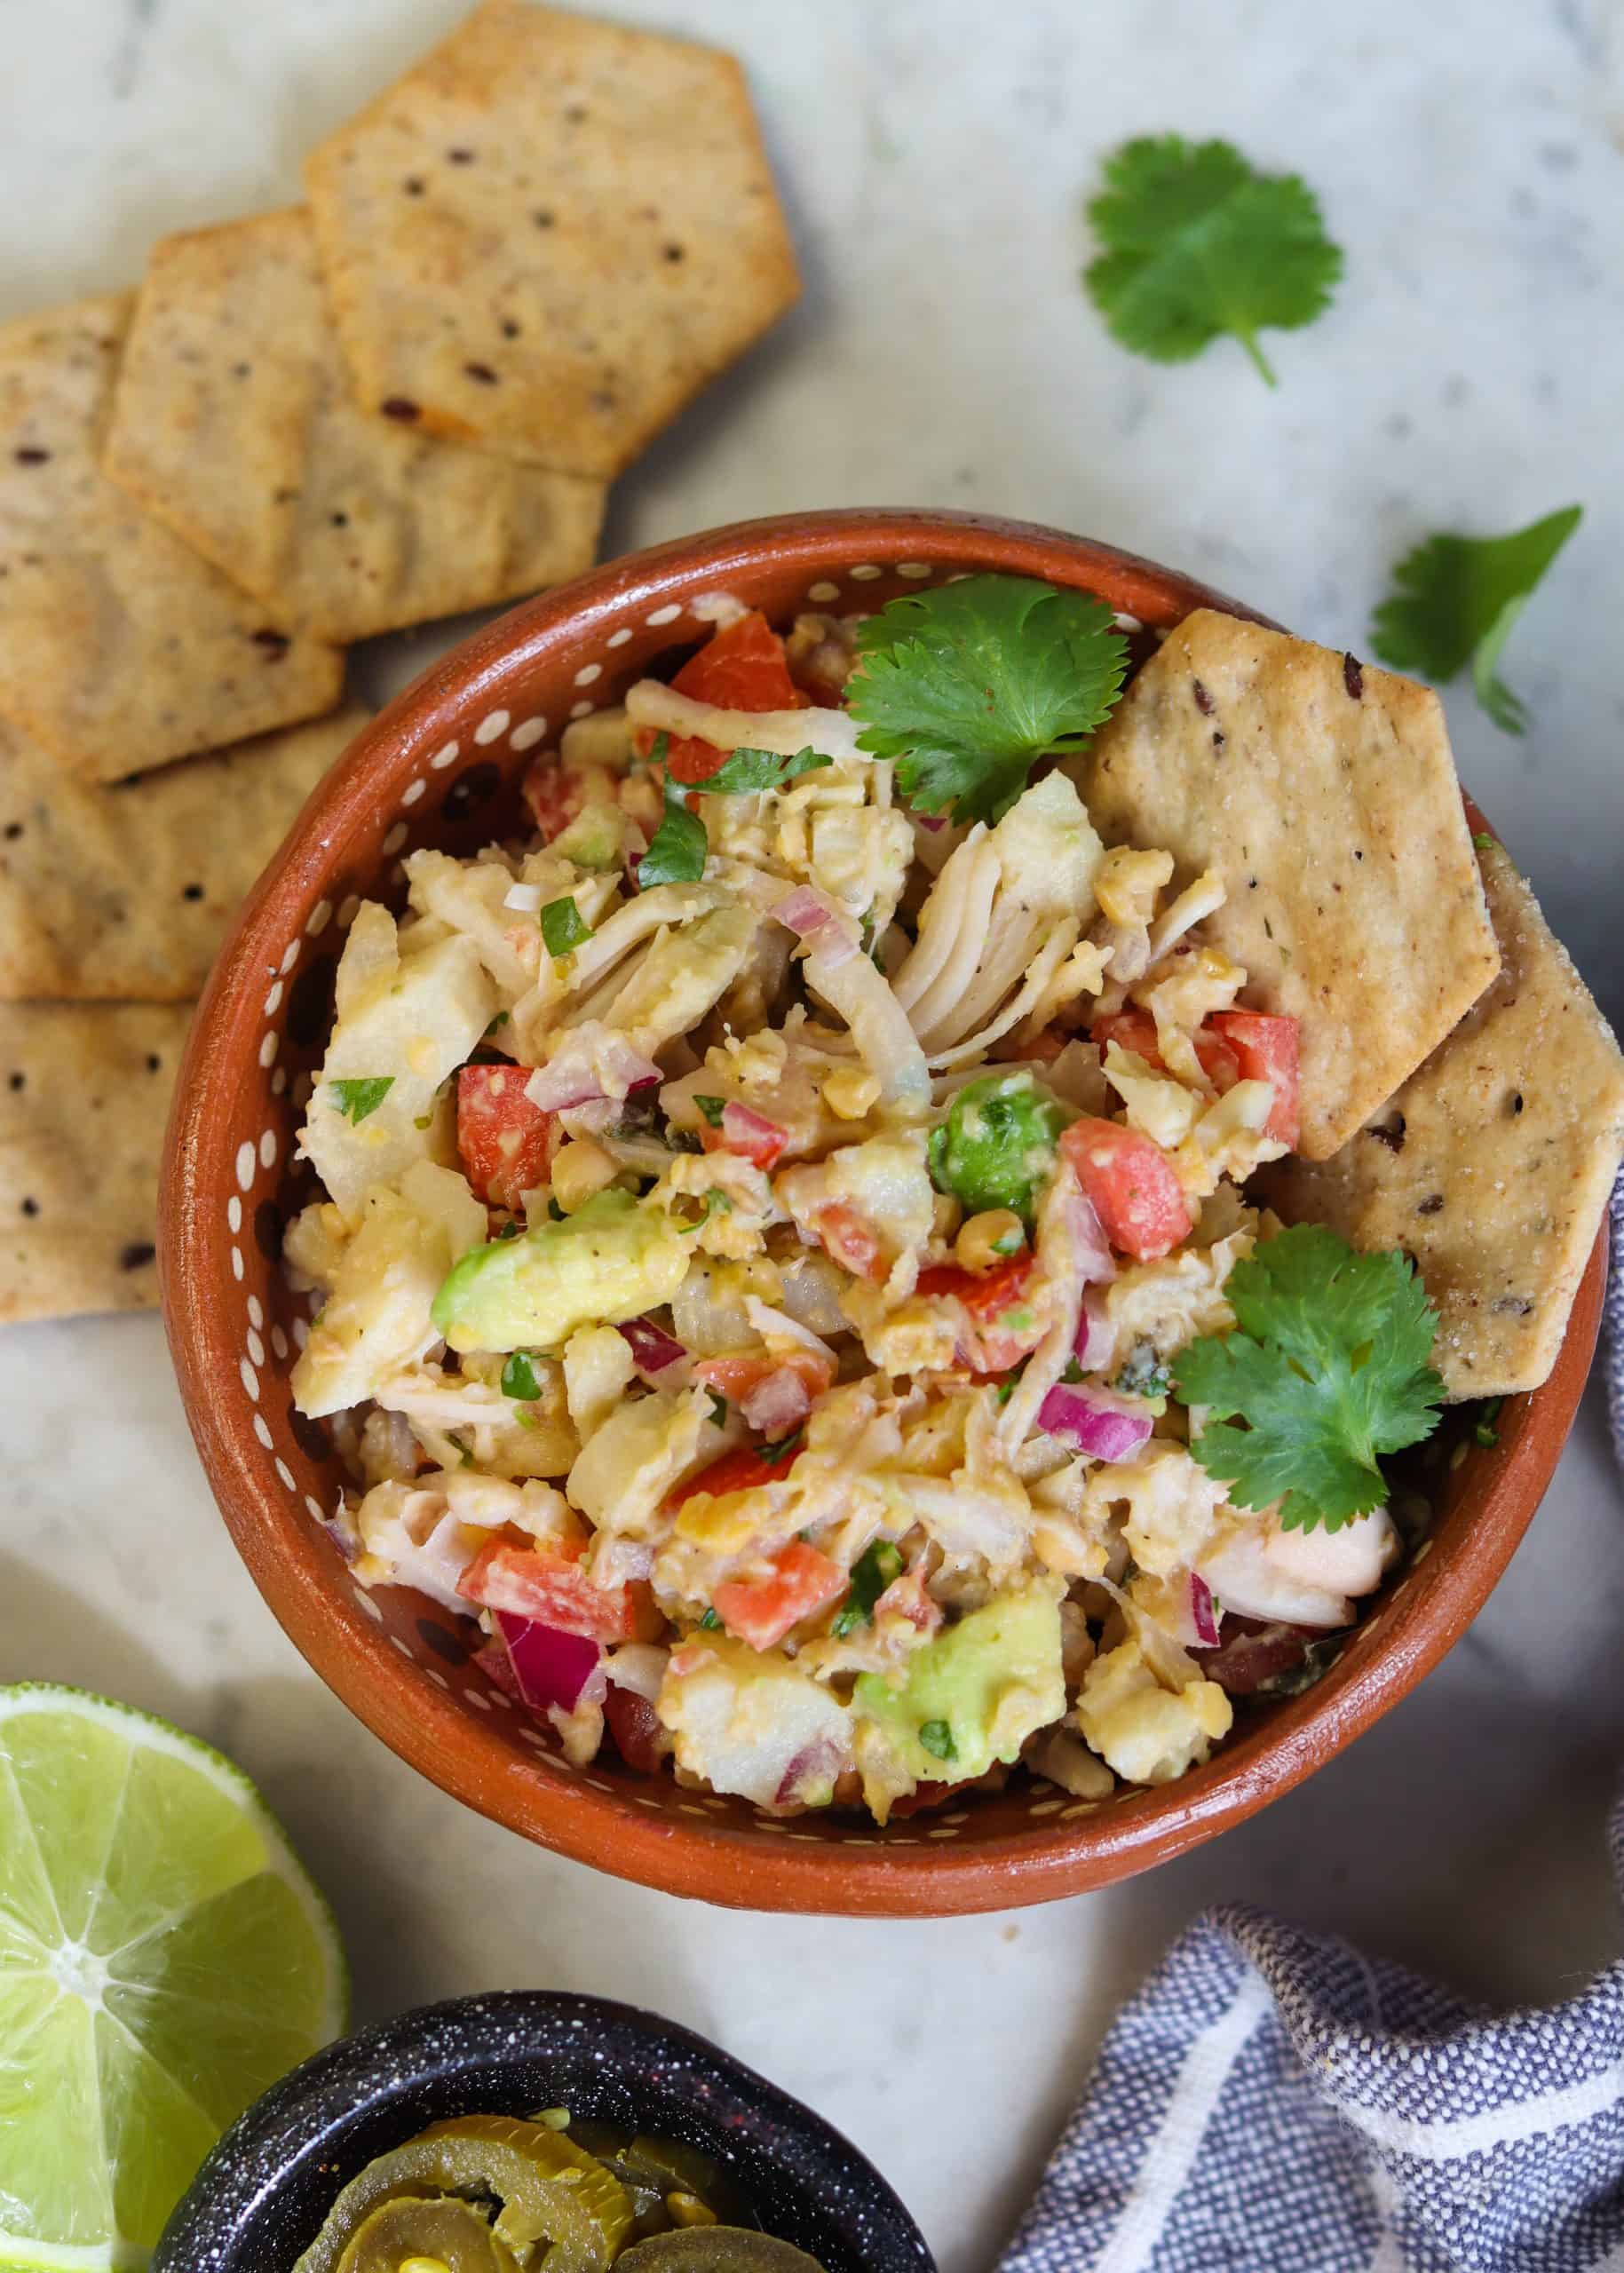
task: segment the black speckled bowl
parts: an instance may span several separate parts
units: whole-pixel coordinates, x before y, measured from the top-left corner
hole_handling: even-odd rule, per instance
[[[741,2190],[765,2229],[805,2249],[830,2273],[935,2273],[924,2240],[899,2198],[852,2143],[812,2111],[690,2031],[633,2007],[584,1995],[518,1991],[461,1999],[418,2009],[353,2036],[311,2058],[257,2101],[219,2141],[168,2224],[150,2273],[289,2273],[343,2186],[369,2161],[440,2119],[476,2112],[523,2113],[548,2106],[680,2140],[716,2157]]]

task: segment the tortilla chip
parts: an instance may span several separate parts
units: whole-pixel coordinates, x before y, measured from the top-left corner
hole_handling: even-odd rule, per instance
[[[1326,649],[1205,609],[1180,623],[1131,683],[1119,708],[1072,770],[1105,840],[1168,849],[1185,875],[1216,868],[1229,898],[1205,927],[1209,939],[1247,970],[1246,1004],[1301,1021],[1301,1153],[1316,1160],[1334,1154],[1444,1038],[1493,978],[1499,962],[1438,701],[1430,690]]]
[[[25,730],[65,765],[106,782],[333,709],[341,696],[344,664],[339,650],[286,633],[262,606],[137,507],[100,472],[96,455],[129,311],[126,296],[108,296],[0,327],[0,714]]]
[[[0,1007],[0,1322],[155,1307],[159,1293],[154,1253],[159,1173],[166,1119],[191,1006],[27,1003]]]
[[[305,176],[342,341],[360,400],[371,410],[561,470],[608,477],[622,469],[690,400],[795,302],[800,287],[794,256],[741,67],[729,54],[517,0],[487,0],[452,36],[309,157]]]
[[[347,642],[506,600],[581,574],[592,565],[606,495],[602,483],[512,463],[368,414],[354,400],[324,295],[308,213],[301,208],[167,239],[154,249],[138,299],[114,401],[103,463],[107,473],[186,542],[291,622],[326,640]]]
[[[1554,1363],[1624,1149],[1624,1057],[1563,948],[1549,931],[1532,892],[1498,844],[1483,851],[1483,875],[1504,963],[1495,983],[1373,1123],[1327,1163],[1283,1160],[1264,1172],[1270,1200],[1288,1219],[1326,1222],[1361,1249],[1404,1248],[1414,1255],[1442,1325],[1433,1359],[1454,1399],[1498,1395],[1537,1388]]]
[[[0,725],[0,1000],[42,998],[190,1002],[199,994],[225,931],[309,794],[369,714],[354,706],[325,721],[289,730],[115,788],[99,788],[66,778],[54,760],[15,729]]]

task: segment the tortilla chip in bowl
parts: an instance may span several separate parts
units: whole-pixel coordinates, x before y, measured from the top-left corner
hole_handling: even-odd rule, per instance
[[[519,784],[537,749],[695,647],[723,591],[784,624],[804,608],[846,615],[970,572],[1015,574],[1092,591],[1132,622],[1138,660],[1197,612],[1257,629],[1259,619],[1180,574],[1082,539],[1029,526],[947,513],[854,511],[742,524],[619,560],[519,608],[439,662],[364,730],[309,805],[247,909],[196,1014],[171,1127],[161,1239],[168,1325],[191,1424],[222,1510],[260,1591],[316,1670],[383,1740],[450,1793],[533,1840],[617,1875],[732,1905],[861,1916],[955,1913],[1051,1899],[1129,1875],[1240,1821],[1314,1771],[1405,1695],[1455,1642],[1496,1582],[1536,1508],[1572,1422],[1595,1341],[1604,1276],[1599,1244],[1591,1255],[1548,1379],[1506,1406],[1493,1448],[1477,1447],[1457,1414],[1404,1479],[1420,1543],[1310,1688],[1247,1708],[1215,1757],[1174,1783],[1088,1800],[1024,1774],[876,1826],[834,1809],[771,1819],[741,1801],[625,1771],[608,1755],[575,1768],[475,1661],[467,1628],[410,1590],[356,1584],[326,1526],[349,1479],[330,1425],[294,1409],[289,1376],[311,1311],[282,1274],[281,1235],[314,1189],[295,1140],[331,1020],[335,967],[357,906],[371,894],[400,904],[400,855],[425,844],[462,856],[522,827]],[[1429,820],[1450,846],[1454,814]]]

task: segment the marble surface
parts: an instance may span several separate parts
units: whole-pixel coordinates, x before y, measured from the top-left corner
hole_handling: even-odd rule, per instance
[[[1462,0],[1430,11],[1399,0],[1307,10],[1288,0],[1164,0],[1153,11],[1092,1],[851,0],[618,0],[618,16],[730,44],[748,58],[806,259],[804,307],[622,483],[611,512],[615,549],[747,513],[852,502],[955,503],[1043,518],[1192,567],[1305,631],[1359,648],[1388,563],[1433,527],[1501,530],[1578,498],[1587,522],[1517,630],[1508,669],[1536,720],[1525,741],[1501,737],[1462,694],[1448,701],[1462,772],[1525,866],[1605,1004],[1624,1014],[1624,701],[1616,635],[1624,591],[1624,12],[1614,0]],[[1499,2000],[1557,1995],[1618,1947],[1602,1820],[1624,1751],[1617,1635],[1624,1606],[1624,1511],[1593,1397],[1530,1537],[1479,1623],[1427,1686],[1331,1769],[1241,1831],[1141,1882],[1046,1909],[966,1921],[886,1925],[728,1916],[618,1885],[536,1852],[460,1810],[385,1753],[305,1670],[241,1571],[194,1462],[155,1320],[98,1321],[9,1331],[0,1379],[0,1673],[86,1683],[175,1716],[232,1751],[260,1781],[334,1897],[353,1958],[360,2015],[487,1985],[575,1985],[644,2000],[694,2024],[815,2103],[871,2152],[916,2211],[947,2273],[986,2266],[1026,2194],[1111,2010],[1201,1902],[1232,1896],[1268,1902]],[[296,196],[299,152],[458,16],[457,1],[12,0],[0,170],[0,317],[135,279],[151,237]],[[1277,394],[1227,345],[1170,371],[1120,354],[1074,289],[1088,244],[1080,204],[1103,152],[1132,131],[1229,134],[1261,161],[1305,170],[1349,258],[1335,310],[1311,332],[1276,339]],[[444,629],[361,656],[364,683],[384,689],[448,638]]]

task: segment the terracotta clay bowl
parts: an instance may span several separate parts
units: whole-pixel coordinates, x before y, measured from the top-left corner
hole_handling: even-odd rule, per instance
[[[1000,570],[1089,589],[1153,632],[1203,605],[1253,614],[1185,576],[1097,543],[1038,527],[935,511],[851,511],[754,521],[620,559],[513,611],[434,665],[365,729],[309,803],[244,911],[196,1013],[178,1090],[162,1192],[161,1256],[168,1328],[190,1423],[217,1499],[250,1571],[277,1618],[317,1672],[379,1737],[449,1793],[537,1842],[626,1879],[734,1906],[860,1915],[955,1913],[1050,1900],[1134,1873],[1242,1820],[1322,1765],[1414,1687],[1457,1640],[1505,1568],[1544,1491],[1573,1417],[1596,1340],[1605,1265],[1598,1242],[1551,1378],[1504,1407],[1494,1449],[1462,1448],[1429,1470],[1436,1516],[1429,1536],[1311,1691],[1242,1714],[1235,1733],[1208,1765],[1169,1786],[1087,1803],[1026,1778],[878,1830],[860,1816],[823,1814],[770,1822],[744,1803],[631,1776],[609,1758],[574,1770],[479,1671],[451,1620],[411,1591],[360,1589],[320,1525],[346,1481],[325,1428],[293,1410],[288,1376],[310,1306],[287,1289],[278,1262],[283,1224],[313,1194],[312,1178],[292,1155],[305,1099],[329,1026],[334,969],[359,898],[399,893],[400,853],[425,842],[463,856],[523,823],[517,788],[534,751],[652,669],[665,669],[708,634],[692,603],[725,589],[783,622],[806,604],[845,613],[968,571]]]
[[[765,2230],[815,2256],[828,2273],[934,2273],[932,2257],[901,2200],[852,2144],[810,2109],[685,2027],[619,2002],[578,1994],[516,1992],[463,1998],[417,2009],[363,2031],[310,2058],[251,2106],[216,2144],[166,2228],[151,2273],[282,2273],[313,2241],[339,2190],[368,2163],[439,2120],[474,2113],[530,2114],[543,2107],[567,2106],[574,2116],[679,2141],[711,2155]]]

